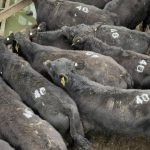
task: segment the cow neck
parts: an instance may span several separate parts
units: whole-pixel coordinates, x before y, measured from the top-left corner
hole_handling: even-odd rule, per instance
[[[4,52],[8,50],[7,46],[6,45],[4,42],[5,41],[0,41],[0,52]]]
[[[100,54],[112,57],[113,57],[117,62],[119,58],[118,57],[118,56],[122,56],[126,54],[127,52],[122,49],[118,47],[108,45],[100,40],[96,38],[92,37],[93,38],[88,38],[88,39],[84,45],[84,49],[89,50],[91,50],[97,53],[101,53]]]
[[[57,31],[53,31],[39,32],[37,34],[37,39],[43,40],[47,40],[52,41],[57,40],[57,38],[59,38],[61,34],[62,36],[62,30],[55,30]]]
[[[10,53],[11,53],[8,49],[6,45],[2,42],[0,44],[0,71],[2,74],[2,67],[6,65],[7,61],[8,63],[10,59]]]
[[[87,93],[91,93],[93,91],[93,87],[97,86],[96,87],[97,89],[99,85],[100,86],[101,85],[97,83],[88,79],[89,78],[80,75],[76,73],[70,73],[68,74],[67,75],[67,82],[64,88],[65,88],[65,89],[72,98],[74,98],[78,97],[78,98],[82,95],[87,95]]]
[[[11,66],[12,60],[15,61],[15,58],[14,58],[15,54],[10,51],[6,46],[4,50],[3,48],[3,52],[0,53],[0,72],[2,76],[5,77],[3,75],[6,73],[8,73],[7,65],[8,67],[8,65]],[[13,71],[12,73],[9,69],[9,73],[10,71],[12,75],[14,73]],[[13,57],[14,59],[11,58]]]
[[[26,58],[30,63],[33,62],[34,58],[35,55],[38,50],[38,47],[35,45],[37,44],[30,41],[24,39],[24,41],[23,39],[21,43],[21,41],[18,42],[20,49],[20,50],[24,56],[25,58],[26,56]]]

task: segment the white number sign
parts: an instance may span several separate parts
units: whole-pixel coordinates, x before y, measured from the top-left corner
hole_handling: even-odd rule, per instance
[[[120,35],[119,34],[117,30],[115,29],[111,29],[112,37],[115,39],[119,38]]]
[[[39,90],[35,90],[34,95],[36,99],[41,97],[42,96],[46,94],[46,89],[43,87],[42,86]]]
[[[142,103],[150,101],[149,95],[147,94],[142,94],[141,96],[137,95],[139,96],[136,96],[136,103],[139,104],[144,104]]]
[[[77,9],[85,13],[89,13],[89,9],[87,7],[79,6],[75,8],[77,8]]]
[[[143,73],[144,70],[146,65],[147,65],[147,62],[145,60],[141,60],[140,59],[139,64],[136,69],[137,72],[142,73]]]

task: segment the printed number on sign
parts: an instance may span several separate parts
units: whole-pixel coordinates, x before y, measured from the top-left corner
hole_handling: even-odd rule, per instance
[[[44,95],[46,94],[46,89],[43,87],[38,90],[35,90],[34,94],[35,98],[39,98]]]
[[[136,103],[139,104],[144,104],[142,103],[146,102],[150,101],[149,95],[147,94],[143,94],[140,96],[136,96]]]
[[[113,39],[114,38],[115,39],[119,38],[119,34],[116,29],[111,29]]]
[[[100,57],[96,54],[92,52],[86,52],[86,55],[91,56],[93,58],[97,58]]]
[[[136,69],[138,71],[136,72],[143,73],[144,70],[146,65],[147,65],[147,62],[145,60],[141,60],[140,62],[139,60],[139,64]]]
[[[89,13],[89,9],[87,7],[79,6],[75,8],[77,8],[77,9],[85,13]]]

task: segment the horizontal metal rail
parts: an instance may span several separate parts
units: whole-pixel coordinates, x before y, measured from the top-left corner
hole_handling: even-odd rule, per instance
[[[20,1],[15,4],[14,4],[7,8],[1,11],[0,12],[0,22],[1,22],[14,14],[25,7],[32,3],[32,0],[20,0]]]
[[[1,23],[1,31],[0,35],[4,35],[6,23],[6,19],[4,19]],[[5,5],[6,10],[10,5],[10,0],[6,0]]]

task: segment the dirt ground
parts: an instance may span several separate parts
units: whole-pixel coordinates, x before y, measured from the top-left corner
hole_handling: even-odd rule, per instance
[[[103,135],[99,136],[101,135],[97,136],[93,138],[92,138],[91,142],[93,143],[93,150],[150,150],[150,139],[147,139],[135,137],[118,136],[117,135],[109,136],[108,137]]]
[[[129,137],[124,135],[120,136],[122,135],[110,135],[98,134],[100,135],[96,135],[91,138],[90,139],[91,144],[92,142],[92,146],[91,150],[150,150],[150,139],[147,138],[147,139],[143,137]],[[75,149],[68,149],[71,150],[77,150]]]

